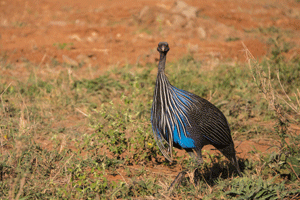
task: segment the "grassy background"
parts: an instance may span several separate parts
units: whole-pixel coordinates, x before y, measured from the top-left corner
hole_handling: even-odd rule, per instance
[[[299,117],[281,98],[286,98],[277,78],[277,71],[280,71],[280,80],[291,100],[297,106],[297,89],[300,85],[299,73],[300,69],[299,57],[287,61],[282,54],[290,47],[287,43],[270,41],[274,43],[269,55],[259,63],[260,68],[251,72],[247,65],[229,62],[219,63],[213,68],[207,70],[206,63],[194,60],[193,56],[189,55],[176,62],[167,64],[166,71],[170,82],[177,87],[194,93],[209,100],[220,108],[228,119],[236,145],[241,141],[256,140],[267,140],[272,142],[273,153],[268,154],[254,150],[249,152],[247,157],[239,160],[245,177],[238,177],[232,166],[223,156],[206,151],[204,155],[205,163],[200,167],[186,155],[175,152],[176,160],[172,165],[164,159],[154,141],[150,121],[150,113],[157,69],[156,64],[114,67],[98,77],[79,78],[78,73],[91,74],[90,68],[73,67],[64,63],[55,63],[43,66],[36,66],[28,62],[25,67],[29,73],[18,79],[6,74],[1,74],[0,97],[0,199],[87,199],[148,198],[163,199],[167,198],[222,199],[277,199],[299,197],[299,179],[300,169],[299,132],[289,126],[299,126]],[[253,76],[259,78],[259,72],[266,72],[260,80],[270,80],[273,88],[264,88],[275,94],[277,101],[288,120],[282,121],[270,106],[270,101],[264,100],[263,87],[259,82],[253,81]],[[165,191],[181,169],[188,169],[189,173],[181,185],[170,194]],[[5,62],[2,56],[1,69],[13,69],[18,67]]]

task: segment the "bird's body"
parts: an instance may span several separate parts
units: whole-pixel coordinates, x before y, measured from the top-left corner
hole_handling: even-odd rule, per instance
[[[165,41],[158,44],[158,50],[160,53],[160,61],[158,67],[158,72],[155,89],[151,113],[151,119],[154,135],[158,145],[164,156],[172,163],[172,146],[182,149],[184,149],[193,157],[196,157],[202,163],[201,148],[209,143],[222,152],[236,167],[240,175],[240,173],[233,142],[227,120],[221,111],[208,101],[196,95],[172,86],[169,82],[164,72],[166,57],[169,47]],[[195,156],[194,151],[196,152],[196,156]]]

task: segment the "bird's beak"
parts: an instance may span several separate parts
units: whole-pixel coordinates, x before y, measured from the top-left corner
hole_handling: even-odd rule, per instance
[[[162,46],[162,51],[164,51],[165,47],[166,46]]]

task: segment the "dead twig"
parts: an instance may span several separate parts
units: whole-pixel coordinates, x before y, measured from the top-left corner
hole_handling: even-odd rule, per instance
[[[129,185],[122,174],[117,170],[116,170],[118,174],[122,177],[123,181],[125,182],[127,186]]]
[[[295,171],[291,163],[289,162],[287,162],[291,168],[296,177],[297,177],[298,181],[300,181],[300,179],[298,175]]]
[[[11,81],[8,86],[1,92],[0,96],[2,97],[2,96],[11,85],[12,83]]]
[[[264,97],[267,101],[270,108],[275,111],[276,114],[278,118],[283,124],[287,124],[287,118],[284,112],[283,111],[282,107],[278,101],[278,95],[275,95],[275,93],[274,89],[272,85],[271,77],[271,73],[270,66],[268,66],[268,76],[265,72],[245,45],[246,44],[242,43],[246,56],[247,62],[248,60],[248,65],[251,71],[252,77],[254,81],[257,85],[259,89],[263,94]]]
[[[50,179],[54,180],[61,170],[62,168],[66,166],[66,165],[71,159],[74,155],[73,153],[71,156],[65,163],[62,167],[60,167],[58,171],[53,178]]]
[[[88,117],[88,114],[84,113],[84,112],[77,108],[75,108],[76,110],[85,116]]]

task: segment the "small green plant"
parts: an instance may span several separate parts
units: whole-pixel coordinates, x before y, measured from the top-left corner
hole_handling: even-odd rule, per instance
[[[270,34],[279,33],[280,32],[280,28],[273,26],[269,26],[271,27],[264,28],[262,27],[258,28],[259,32],[265,34]]]
[[[65,49],[70,50],[71,48],[74,44],[72,43],[54,43],[53,46],[57,47],[57,49],[61,50]]]
[[[269,38],[268,43],[274,46],[271,49],[271,58],[275,63],[279,63],[280,61],[284,61],[285,57],[281,54],[286,53],[291,49],[292,45],[289,43],[285,42],[282,38],[283,37],[278,36],[275,38]]]
[[[26,26],[27,24],[25,22],[17,21],[15,22],[12,23],[12,24],[14,27],[21,28]]]
[[[254,177],[252,178],[246,177],[235,179],[232,180],[225,195],[229,198],[235,197],[237,199],[242,199],[240,200],[247,199],[283,199],[300,191],[292,190],[288,190],[285,186],[285,182],[277,183],[275,181],[276,177],[275,175],[272,179],[268,180],[264,180],[260,177]]]
[[[150,29],[146,28],[142,28],[142,29],[138,31],[142,33],[143,32],[149,35],[152,35],[152,31]]]
[[[161,33],[163,29],[163,22],[159,16],[157,16],[156,21],[158,22],[159,26],[158,27],[158,31]]]
[[[236,41],[240,40],[240,38],[238,37],[228,37],[228,39],[227,37],[225,41],[227,42]]]
[[[249,29],[245,29],[243,30],[247,33],[255,33],[260,35],[261,36],[275,36],[286,35],[290,33],[290,31],[282,29],[278,27],[274,26],[271,26],[267,27],[262,27]]]

